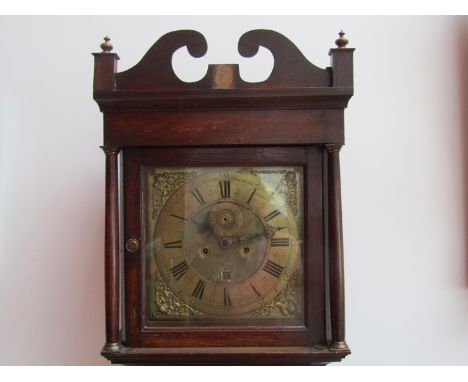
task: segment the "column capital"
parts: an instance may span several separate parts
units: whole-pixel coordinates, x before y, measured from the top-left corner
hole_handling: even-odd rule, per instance
[[[120,147],[108,146],[107,146],[103,145],[105,146],[100,146],[100,147],[104,152],[107,155],[117,155],[120,151]]]
[[[336,144],[325,144],[325,147],[328,153],[335,153],[340,152],[342,145]]]

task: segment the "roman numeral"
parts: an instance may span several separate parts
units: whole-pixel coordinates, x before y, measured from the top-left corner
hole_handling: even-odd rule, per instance
[[[284,267],[281,266],[269,260],[268,260],[264,268],[262,269],[266,272],[277,278],[279,278],[284,268]]]
[[[248,200],[247,199],[247,204],[251,204],[250,203],[257,189],[255,188],[251,194]]]
[[[272,238],[271,241],[271,247],[288,247],[289,245],[289,238]]]
[[[224,288],[224,306],[231,306],[231,302],[229,292],[227,288]]]
[[[201,205],[205,204],[205,201],[197,188],[195,188],[195,189],[191,191],[192,196],[196,199],[199,204]]]
[[[277,216],[280,215],[280,212],[276,210],[273,211],[268,214],[269,215],[264,216],[264,219],[266,222],[271,220]]]
[[[219,181],[220,192],[221,198],[230,198],[230,182],[229,180],[225,180],[223,181]]]
[[[201,300],[202,298],[206,283],[202,280],[199,280],[197,284],[192,293],[192,296],[197,298]]]
[[[182,261],[182,262],[175,266],[170,269],[171,272],[176,280],[178,280],[190,269],[185,261]]]
[[[187,221],[187,219],[183,217],[173,214],[170,214],[170,216],[171,216],[178,219],[182,220]]]
[[[250,285],[253,291],[257,296],[257,297],[261,297],[261,295],[258,291],[254,286],[254,285],[250,283]]]
[[[164,248],[182,248],[182,241],[180,240],[172,242],[164,243]]]

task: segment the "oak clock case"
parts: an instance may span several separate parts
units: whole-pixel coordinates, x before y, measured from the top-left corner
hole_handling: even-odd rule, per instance
[[[207,51],[207,42],[199,32],[187,30],[168,33],[155,43],[136,66],[124,72],[117,72],[118,59],[108,37],[101,45],[102,53],[95,53],[94,97],[104,115],[104,150],[106,157],[105,287],[106,299],[106,342],[101,354],[114,363],[161,365],[181,364],[212,365],[321,365],[340,360],[351,352],[345,341],[343,259],[339,162],[339,151],[344,142],[344,109],[353,93],[352,54],[342,31],[330,53],[332,66],[323,70],[311,64],[290,41],[278,33],[266,29],[246,32],[239,40],[239,54],[252,58],[261,46],[270,50],[275,58],[274,68],[267,81],[249,84],[241,79],[237,65],[210,65],[204,78],[194,83],[184,83],[174,74],[171,62],[173,53],[184,45],[193,57],[202,57]]]

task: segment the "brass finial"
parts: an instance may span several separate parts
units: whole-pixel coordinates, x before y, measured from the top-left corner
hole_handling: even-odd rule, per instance
[[[109,42],[110,40],[111,39],[107,36],[105,36],[104,39],[104,41],[100,46],[102,50],[102,53],[109,53],[112,51],[113,47],[113,45]]]
[[[349,39],[344,38],[345,32],[344,33],[342,29],[339,33],[340,39],[339,37],[336,41],[335,39],[335,43],[338,47],[339,48],[345,48],[349,41],[347,40]]]

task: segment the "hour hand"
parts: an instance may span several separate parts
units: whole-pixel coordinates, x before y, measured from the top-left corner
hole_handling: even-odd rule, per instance
[[[203,222],[199,222],[192,218],[186,219],[186,221],[194,224],[197,228],[199,233],[205,233],[210,232],[208,233],[213,233],[212,229],[211,228],[207,223]]]
[[[237,238],[236,241],[245,241],[254,240],[261,237],[263,237],[266,235],[263,233],[256,233],[254,234],[250,234],[242,236]]]

